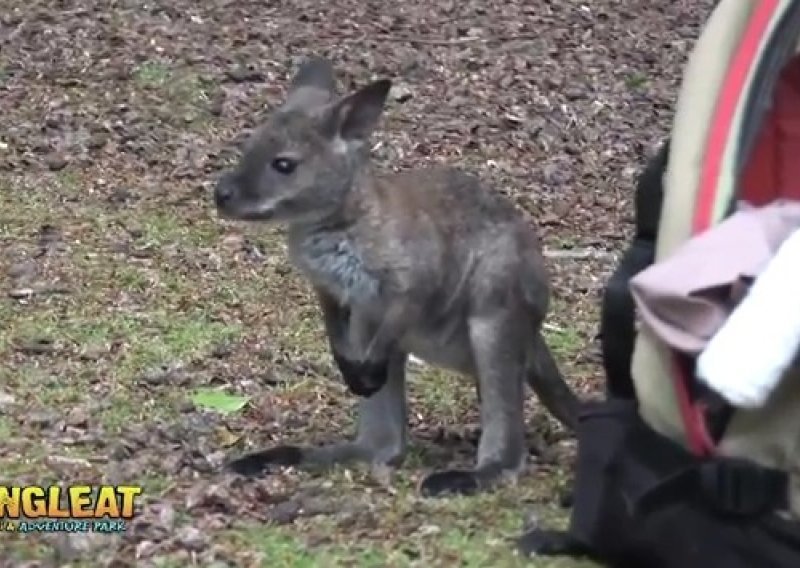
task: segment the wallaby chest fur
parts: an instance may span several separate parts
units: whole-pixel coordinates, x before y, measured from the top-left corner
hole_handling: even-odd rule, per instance
[[[453,168],[433,167],[419,170],[381,175],[367,171],[358,179],[340,213],[322,223],[289,231],[289,250],[293,262],[315,286],[324,290],[342,304],[362,312],[364,317],[380,319],[390,304],[397,302],[417,303],[425,307],[401,341],[414,354],[435,364],[459,368],[467,366],[463,353],[451,353],[447,346],[465,344],[467,316],[475,302],[511,303],[515,299],[524,300],[533,318],[540,318],[547,311],[548,292],[536,236],[512,205],[483,187],[476,177]]]

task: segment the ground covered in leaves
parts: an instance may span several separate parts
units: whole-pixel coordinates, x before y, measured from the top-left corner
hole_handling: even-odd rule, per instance
[[[481,497],[425,501],[415,494],[415,483],[426,470],[472,459],[479,424],[471,383],[417,365],[412,382],[414,447],[404,467],[389,478],[376,479],[358,468],[319,475],[289,471],[253,482],[218,473],[224,458],[249,447],[283,441],[322,442],[351,431],[353,400],[343,389],[325,346],[321,322],[306,285],[288,264],[280,232],[219,222],[208,198],[217,173],[236,156],[236,143],[283,95],[287,78],[302,56],[318,52],[335,60],[343,89],[385,75],[396,83],[374,150],[378,164],[396,169],[445,160],[479,174],[494,190],[508,194],[538,225],[548,253],[556,299],[546,333],[571,384],[588,397],[600,384],[596,337],[600,290],[631,227],[633,177],[668,130],[683,63],[712,1],[418,0],[391,3],[373,0],[207,0],[2,0],[0,25],[0,484],[142,483],[144,506],[123,535],[0,535],[1,565],[284,566],[577,566],[567,561],[524,560],[515,556],[511,542],[527,522],[563,523],[567,514],[557,503],[575,452],[570,441],[531,399],[529,409],[531,467],[519,484]],[[213,388],[244,397],[225,412],[204,407],[194,393]]]

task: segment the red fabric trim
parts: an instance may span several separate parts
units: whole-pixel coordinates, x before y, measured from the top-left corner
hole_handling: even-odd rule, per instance
[[[754,10],[740,43],[731,61],[720,92],[706,145],[706,152],[695,207],[693,226],[693,235],[703,232],[713,224],[713,215],[717,200],[718,182],[723,158],[738,104],[746,84],[748,74],[757,55],[761,40],[779,4],[779,0],[762,0]],[[673,374],[673,380],[688,444],[692,452],[698,455],[713,453],[715,445],[708,433],[701,407],[693,402],[689,392],[689,374],[679,361],[675,361],[677,369]]]
[[[737,50],[731,62],[717,101],[717,106],[709,134],[694,215],[693,233],[697,234],[709,228],[713,221],[712,216],[716,202],[717,185],[724,153],[736,109],[747,79],[748,73],[758,52],[761,40],[779,4],[779,0],[762,0],[754,10]]]
[[[740,197],[755,206],[763,206],[779,198],[800,199],[800,117],[800,56],[794,56],[786,65],[781,73],[774,91],[772,106],[765,114],[761,128],[757,135],[751,155],[747,159],[740,180]]]
[[[699,456],[706,456],[713,453],[715,446],[713,439],[708,431],[704,414],[706,409],[701,405],[693,402],[689,393],[688,386],[691,375],[679,354],[675,353],[673,357],[673,373],[676,396],[679,409],[685,429],[686,436],[690,451]]]
[[[778,185],[780,164],[778,158],[780,146],[778,142],[779,135],[778,126],[780,121],[778,115],[778,99],[775,106],[765,114],[763,125],[755,139],[751,154],[747,160],[740,179],[740,197],[755,206],[762,206],[776,199],[776,189]]]

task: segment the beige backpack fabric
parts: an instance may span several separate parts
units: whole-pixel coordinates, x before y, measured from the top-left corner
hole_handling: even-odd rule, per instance
[[[745,0],[721,0],[710,18],[688,61],[678,99],[671,137],[671,150],[664,180],[664,199],[656,251],[656,262],[668,258],[671,253],[692,235],[693,213],[705,156],[707,138],[728,66],[759,3]],[[762,465],[786,470],[792,474],[792,514],[800,518],[800,377],[800,370],[787,373],[776,394],[766,406],[757,410],[737,410],[717,448],[719,454],[752,459]],[[670,353],[666,347],[640,328],[633,356],[632,372],[643,419],[656,431],[684,445],[687,441],[674,386]],[[734,158],[734,144],[729,144],[722,159],[717,189],[732,196],[735,183],[730,165]],[[789,1],[779,2],[769,26],[774,26]],[[714,211],[715,221],[722,219],[725,211]],[[738,108],[736,120],[741,120],[742,111]]]

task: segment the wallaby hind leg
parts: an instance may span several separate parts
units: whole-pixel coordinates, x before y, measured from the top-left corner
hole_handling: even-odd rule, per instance
[[[357,434],[355,440],[341,442],[323,446],[308,446],[282,445],[244,455],[228,464],[228,469],[243,475],[252,476],[259,475],[273,466],[294,466],[310,468],[323,468],[350,462],[360,462],[396,465],[402,461],[408,442],[405,378],[406,354],[394,353],[388,363],[388,378],[386,384],[375,394],[368,398],[360,398],[359,405]]]
[[[533,343],[528,371],[526,377],[529,385],[536,394],[546,409],[560,422],[573,432],[577,426],[577,419],[579,407],[579,400],[565,381],[542,335],[538,332]]]
[[[526,339],[529,335],[513,313],[497,315],[486,315],[470,318],[469,325],[470,340],[481,397],[480,406],[482,431],[479,444],[476,469],[472,470],[447,470],[431,474],[422,482],[421,491],[424,495],[433,496],[448,494],[470,494],[489,488],[506,475],[516,475],[523,466],[526,453],[524,430],[523,397],[526,356]]]

